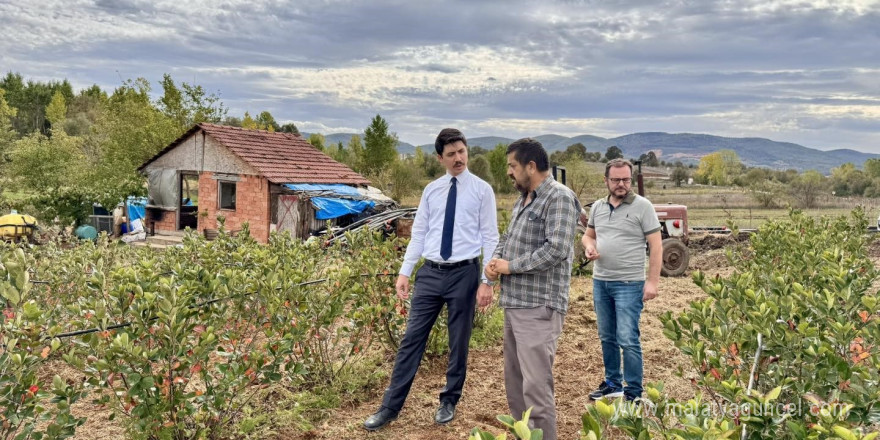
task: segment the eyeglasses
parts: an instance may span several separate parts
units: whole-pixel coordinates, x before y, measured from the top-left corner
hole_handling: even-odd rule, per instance
[[[631,183],[632,182],[632,178],[610,178],[608,179],[612,184],[616,185],[622,183],[623,183],[627,185]]]

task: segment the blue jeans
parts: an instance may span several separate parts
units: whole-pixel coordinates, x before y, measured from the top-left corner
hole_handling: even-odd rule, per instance
[[[606,383],[616,391],[623,390],[627,397],[633,398],[640,397],[642,393],[643,367],[643,360],[640,342],[639,320],[643,305],[643,295],[644,281],[606,281],[594,279],[594,306],[597,316],[599,338],[601,342]],[[621,374],[621,349],[623,353],[623,374]]]

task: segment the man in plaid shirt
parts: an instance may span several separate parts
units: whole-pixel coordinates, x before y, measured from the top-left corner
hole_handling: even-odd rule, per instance
[[[492,281],[502,275],[500,304],[505,313],[504,336],[504,369],[506,393],[511,413],[516,417],[532,406],[531,421],[534,427],[543,430],[545,440],[557,439],[555,398],[552,371],[559,336],[568,307],[576,225],[581,211],[581,206],[574,192],[550,176],[548,155],[539,141],[529,138],[514,141],[507,149],[508,175],[522,194],[515,204],[511,221],[494,254],[494,258],[486,268],[487,277]]]

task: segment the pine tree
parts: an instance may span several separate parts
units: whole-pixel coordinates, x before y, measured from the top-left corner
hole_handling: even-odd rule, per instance
[[[396,148],[397,142],[397,138],[395,134],[388,132],[388,124],[378,113],[372,120],[370,126],[366,128],[364,138],[365,148],[363,160],[364,171],[369,174],[376,174],[394,163],[398,155]]]

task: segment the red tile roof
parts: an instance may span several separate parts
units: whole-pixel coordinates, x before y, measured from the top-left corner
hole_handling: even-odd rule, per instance
[[[368,180],[345,165],[336,161],[315,148],[300,136],[289,133],[271,132],[204,123],[196,125],[140,167],[141,169],[178,145],[191,135],[201,130],[226,147],[238,157],[253,167],[262,175],[274,183],[324,183],[369,184]]]

